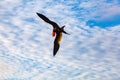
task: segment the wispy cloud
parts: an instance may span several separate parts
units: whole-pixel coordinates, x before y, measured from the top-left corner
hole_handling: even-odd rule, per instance
[[[84,15],[82,16],[85,17],[87,19],[98,19],[99,20],[109,18],[119,14],[120,13],[118,9],[120,8],[119,3],[115,1],[108,2],[103,0],[98,1],[92,0],[93,1],[82,2],[80,3],[79,8],[83,8],[79,11],[83,11],[80,13]]]
[[[119,54],[120,46],[120,37],[119,39],[120,33],[120,27],[119,25],[111,27],[106,28],[102,28],[98,26],[91,28],[88,26],[86,26],[86,21],[94,19],[97,20],[101,20],[119,14],[118,10],[119,8],[118,2],[112,1],[114,2],[106,2],[102,0],[98,1],[93,0],[92,2],[86,1],[76,1],[78,0],[70,1],[55,1],[51,0],[39,1],[40,0],[31,1],[27,0],[23,1],[24,0],[14,1],[6,0],[4,1],[0,1],[0,19],[1,17],[0,24],[0,79],[4,79],[9,80],[13,79],[18,80],[37,80],[41,79],[42,80],[46,79],[53,80],[53,79],[60,80],[78,80],[82,79],[91,80],[119,80],[119,76],[120,70],[119,71],[120,63],[120,58]],[[52,56],[53,44],[54,38],[51,37],[52,26],[46,23],[37,16],[35,12],[43,13],[52,20],[58,22],[59,25],[62,26],[65,24],[66,26],[65,30],[72,35],[67,35],[63,34],[63,39],[60,46],[61,46],[59,51],[55,58]],[[109,12],[113,11],[113,13]]]

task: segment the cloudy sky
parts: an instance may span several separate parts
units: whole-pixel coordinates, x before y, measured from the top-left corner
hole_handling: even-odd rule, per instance
[[[0,80],[120,80],[120,22],[120,0],[0,0]],[[66,25],[65,30],[72,35],[67,35],[63,34],[63,38],[61,42],[60,48],[56,56],[53,58],[53,45],[54,39],[51,35],[52,31],[52,26],[46,23],[37,16],[36,12],[44,14],[52,20],[56,22],[61,26]]]

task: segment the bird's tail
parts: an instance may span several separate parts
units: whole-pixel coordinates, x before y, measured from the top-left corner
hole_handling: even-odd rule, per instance
[[[62,32],[66,34],[70,35],[70,34],[63,30]]]
[[[61,28],[63,33],[70,35],[70,34],[65,31],[64,32],[64,27],[66,26],[62,26]]]

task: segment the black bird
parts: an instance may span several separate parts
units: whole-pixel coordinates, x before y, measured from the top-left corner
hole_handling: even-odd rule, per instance
[[[54,41],[54,47],[53,52],[53,56],[55,56],[60,46],[60,42],[62,38],[62,33],[68,34],[68,33],[64,31],[64,27],[66,26],[62,26],[61,29],[57,23],[50,20],[45,16],[43,14],[37,13],[38,16],[46,22],[52,25],[53,26],[53,30],[52,34],[53,38],[56,34],[56,37]]]

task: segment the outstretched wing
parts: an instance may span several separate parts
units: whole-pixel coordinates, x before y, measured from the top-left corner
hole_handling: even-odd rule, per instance
[[[50,24],[55,28],[56,26],[58,28],[59,27],[58,24],[50,20],[45,16],[43,14],[37,13],[38,16],[46,22]]]
[[[58,50],[59,50],[60,45],[57,43],[55,43],[54,46],[53,56],[55,56],[56,55]]]
[[[60,44],[60,42],[62,38],[62,32],[61,32],[57,34],[55,39],[54,44],[53,56],[55,56],[56,55],[58,50],[59,50]]]

